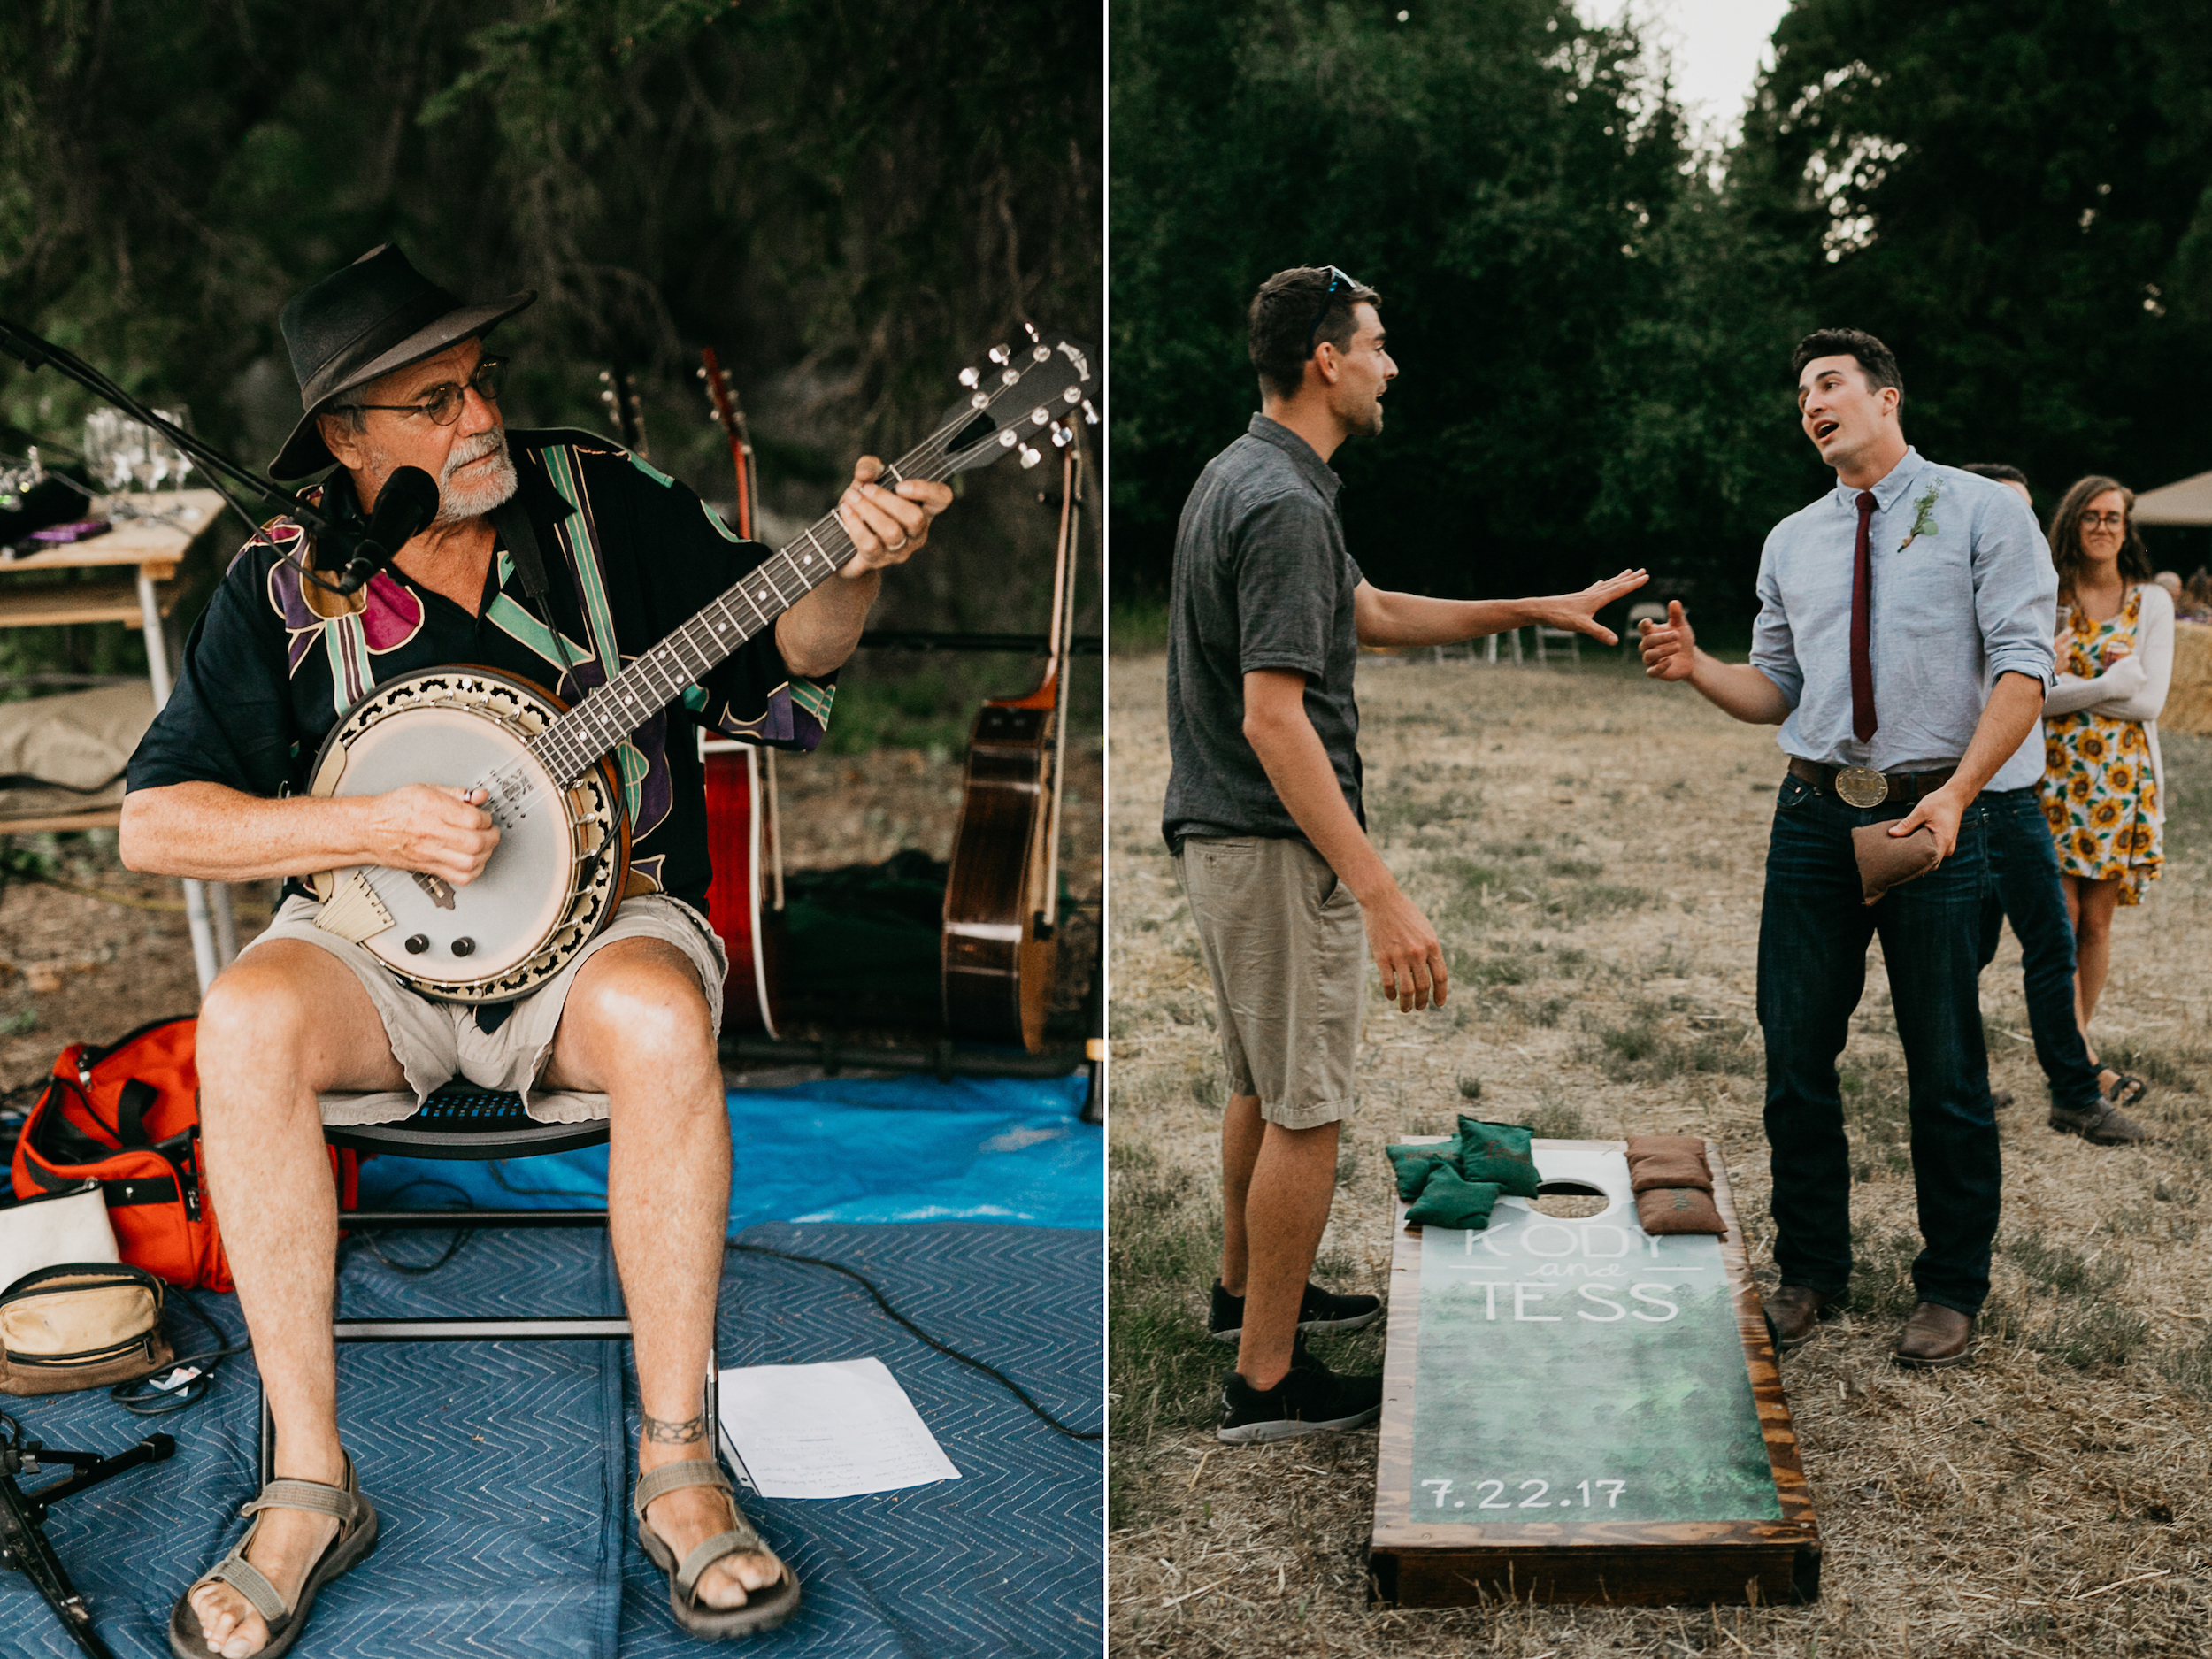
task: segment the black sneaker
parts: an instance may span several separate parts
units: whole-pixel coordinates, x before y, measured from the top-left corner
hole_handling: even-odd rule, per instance
[[[1231,1371],[1224,1379],[1221,1417],[1216,1436],[1220,1441],[1237,1444],[1260,1443],[1322,1432],[1359,1428],[1375,1421],[1380,1413],[1383,1385],[1380,1376],[1341,1376],[1301,1352],[1294,1356],[1292,1368],[1275,1388],[1263,1391],[1251,1386],[1240,1373]]]
[[[1381,1302],[1372,1295],[1338,1295],[1309,1283],[1302,1298],[1296,1330],[1300,1333],[1345,1331],[1364,1327],[1381,1317]],[[1217,1279],[1212,1286],[1210,1328],[1213,1340],[1233,1346],[1240,1340],[1245,1298],[1228,1294]]]

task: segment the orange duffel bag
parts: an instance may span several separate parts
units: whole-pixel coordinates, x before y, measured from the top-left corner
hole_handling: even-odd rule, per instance
[[[11,1174],[19,1198],[68,1188],[90,1179],[101,1182],[121,1259],[180,1287],[230,1291],[233,1284],[203,1175],[194,1045],[196,1019],[187,1015],[150,1022],[109,1046],[73,1044],[58,1056],[49,1083],[27,1117],[14,1154]],[[342,1203],[350,1208],[357,1197],[357,1157],[332,1148],[333,1170]]]

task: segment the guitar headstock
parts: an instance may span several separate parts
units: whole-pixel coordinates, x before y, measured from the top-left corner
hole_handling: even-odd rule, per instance
[[[958,378],[967,395],[947,412],[943,424],[946,472],[959,472],[987,465],[1010,454],[1018,456],[1024,468],[1035,467],[1044,457],[1046,442],[1057,450],[1073,442],[1076,421],[1098,424],[1093,396],[1098,386],[1089,352],[1068,339],[1048,340],[1025,324],[1026,343],[1017,347],[994,346],[983,365],[963,369]]]
[[[599,379],[603,388],[599,396],[615,433],[625,447],[643,458],[648,453],[644,433],[641,399],[632,373],[626,365],[618,362],[610,370],[600,373]]]
[[[703,366],[695,372],[705,385],[714,419],[733,442],[749,447],[743,417],[727,374],[719,363],[713,347],[705,347],[702,350]]]

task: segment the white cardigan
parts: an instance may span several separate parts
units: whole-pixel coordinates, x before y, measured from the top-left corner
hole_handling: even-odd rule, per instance
[[[2156,584],[2139,584],[2134,591],[2141,595],[2134,651],[2093,679],[2060,672],[2046,699],[2043,711],[2047,717],[2086,710],[2104,718],[2142,722],[2146,732],[2157,788],[2157,816],[2162,822],[2166,795],[2155,723],[2168,695],[2172,668],[2175,615],[2170,596]],[[2060,608],[2060,641],[2067,639],[2070,607]]]

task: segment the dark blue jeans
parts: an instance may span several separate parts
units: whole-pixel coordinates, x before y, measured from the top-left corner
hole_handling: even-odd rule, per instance
[[[2008,918],[2021,946],[2027,1016],[2039,1062],[2047,1077],[2053,1107],[2078,1111],[2094,1110],[2101,1102],[2097,1068],[2091,1061],[2075,1017],[2075,939],[2067,911],[2055,847],[2035,787],[2006,791],[1985,791],[1979,798],[1988,827],[1991,882],[1984,904],[1979,962],[1985,968],[1994,956],[2002,924]]]
[[[1782,783],[1770,845],[1759,953],[1758,1012],[1764,1034],[1767,1075],[1764,1119],[1770,1148],[1780,1282],[1839,1294],[1852,1272],[1849,1155],[1836,1066],[1864,986],[1868,946],[1878,932],[1908,1069],[1911,1153],[1924,1247],[1912,1269],[1919,1297],[1972,1315],[1985,1299],[2000,1202],[2001,1160],[1978,998],[1981,912],[1988,879],[1988,830],[1978,803],[1963,813],[1956,850],[1939,868],[1866,907],[1849,838],[1854,826],[1903,817],[1902,808],[1854,809],[1792,777]]]

